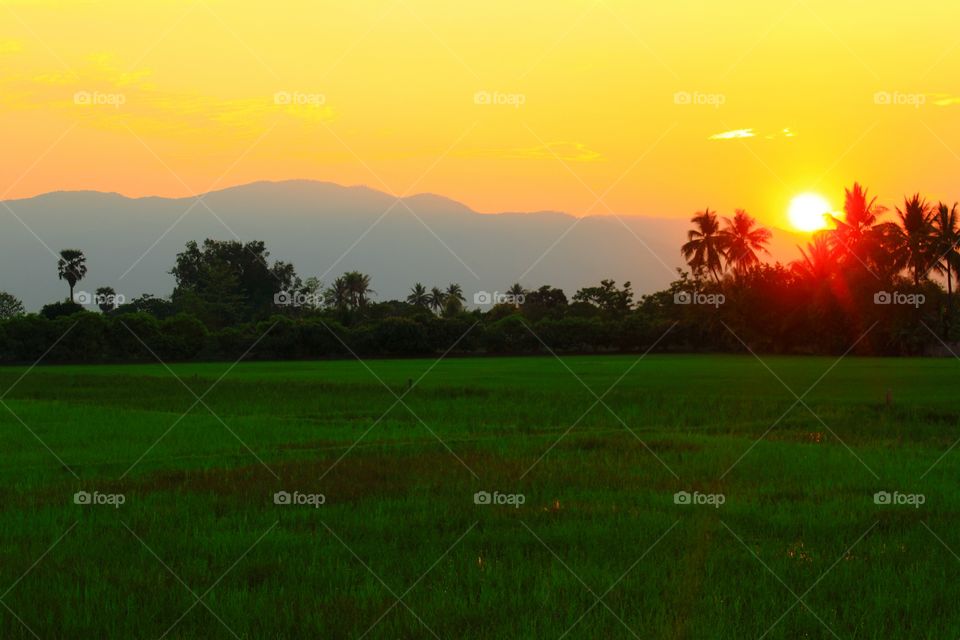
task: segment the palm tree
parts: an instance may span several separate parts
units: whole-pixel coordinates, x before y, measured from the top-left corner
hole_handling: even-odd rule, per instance
[[[325,291],[325,302],[330,306],[342,311],[350,304],[350,291],[345,277],[342,276],[335,279],[331,286]]]
[[[429,295],[426,288],[422,284],[418,282],[411,288],[411,292],[406,299],[407,303],[422,308],[429,308]]]
[[[932,214],[928,203],[918,193],[908,199],[904,198],[904,209],[896,208],[899,223],[886,223],[880,226],[885,233],[896,268],[908,268],[915,285],[919,285],[921,280],[925,277],[935,257],[931,255],[933,251],[933,235]]]
[[[65,249],[60,252],[60,257],[58,261],[58,278],[67,281],[70,289],[70,302],[74,302],[74,289],[76,284],[85,277],[87,271],[85,255],[82,250],[76,249]]]
[[[115,290],[111,287],[107,286],[108,287],[100,287],[96,289],[96,301],[98,306],[103,313],[107,314],[116,309],[117,305],[116,299],[117,299]]]
[[[434,311],[439,313],[443,309],[446,299],[446,295],[442,290],[437,287],[433,287],[428,295],[428,306]]]
[[[447,300],[453,299],[457,300],[461,302],[465,302],[465,299],[461,285],[457,283],[452,283],[448,285],[445,295]]]
[[[375,293],[370,287],[371,281],[370,276],[356,271],[344,273],[344,278],[349,296],[349,300],[352,307],[357,309],[361,309],[365,307],[368,301],[369,294]]]
[[[528,292],[518,283],[514,283],[507,291],[509,299],[515,307],[519,307],[526,297]]]
[[[445,296],[443,308],[443,314],[446,316],[453,316],[459,313],[463,310],[463,304],[466,300],[463,294],[461,285],[457,283],[450,283],[445,292]]]
[[[941,201],[932,219],[933,235],[932,241],[936,260],[932,268],[938,272],[947,276],[947,304],[945,322],[946,333],[948,333],[951,319],[953,302],[952,273],[957,272],[960,276],[960,254],[957,247],[960,242],[960,232],[958,216],[957,203],[950,207]]]
[[[736,274],[744,274],[752,267],[760,263],[758,252],[770,253],[766,247],[772,236],[770,231],[761,227],[756,227],[756,220],[743,210],[737,209],[733,218],[725,218],[725,227],[722,233],[726,239],[726,248],[725,255],[728,268],[731,264]]]
[[[840,235],[845,240],[851,240],[854,244],[868,234],[877,221],[879,215],[887,210],[883,207],[876,204],[876,197],[869,198],[867,189],[863,187],[858,183],[854,183],[851,189],[845,189],[844,217],[843,221],[833,215],[829,216],[835,224]]]
[[[836,266],[836,249],[828,234],[824,232],[815,233],[805,249],[799,247],[802,258],[791,263],[791,268],[794,274],[803,279],[813,281],[824,281],[830,278]]]
[[[845,189],[844,220],[829,214],[829,219],[836,225],[830,237],[839,255],[849,263],[851,258],[866,267],[866,260],[876,260],[881,236],[877,223],[878,217],[885,212],[886,208],[876,203],[876,197],[870,198],[867,189],[856,183],[849,189]]]
[[[695,273],[707,268],[712,275],[715,281],[719,281],[719,276],[722,271],[722,260],[726,246],[726,237],[721,232],[716,213],[711,211],[707,208],[703,212],[699,212],[690,220],[696,227],[688,231],[688,241],[681,248],[681,252]]]

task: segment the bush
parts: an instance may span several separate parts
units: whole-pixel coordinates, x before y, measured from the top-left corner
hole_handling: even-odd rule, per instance
[[[258,357],[273,359],[282,359],[302,357],[299,348],[299,334],[296,321],[286,316],[275,315],[267,320],[261,321],[255,325],[254,340],[259,341],[255,347]]]
[[[234,327],[228,327],[217,332],[208,334],[206,345],[202,353],[202,357],[213,359],[222,359],[235,360],[241,357],[254,343],[256,339],[253,326],[249,324],[242,324]]]
[[[312,318],[302,322],[299,326],[299,342],[304,357],[317,357],[340,356],[348,353],[343,343],[348,340],[348,331],[344,326],[335,320],[320,318]]]
[[[159,354],[161,358],[177,360],[185,360],[193,358],[205,345],[207,334],[207,330],[203,323],[195,317],[183,314],[179,314],[164,320],[160,324],[160,339],[161,349]]]
[[[452,348],[461,353],[477,351],[483,348],[483,340],[484,326],[479,315],[463,313],[449,318],[430,318],[426,326],[427,338],[430,352],[443,354]]]
[[[32,362],[38,360],[56,339],[52,334],[52,322],[44,317],[36,315],[28,315],[10,319],[3,323],[6,335],[6,342],[5,351],[0,355],[6,362]]]
[[[374,330],[374,338],[378,352],[397,355],[420,355],[429,353],[430,349],[426,330],[422,324],[409,318],[397,317],[391,317],[383,320],[377,324]]]
[[[540,342],[537,337],[532,333],[525,320],[520,315],[511,315],[488,326],[485,331],[483,343],[485,348],[492,353],[516,353],[537,352],[541,347]]]
[[[145,313],[130,313],[112,317],[108,331],[108,336],[113,356],[123,360],[130,360],[153,361],[154,357],[149,350],[159,353],[162,350],[160,324],[156,318]]]
[[[544,320],[537,324],[534,330],[540,338],[554,351],[591,351],[610,346],[613,331],[598,318],[585,318],[571,317],[558,320]]]
[[[71,362],[101,362],[109,359],[108,344],[108,321],[100,314],[89,312],[83,312],[67,316],[60,316],[51,322],[51,332],[54,336],[54,341],[59,340],[46,357],[52,361]]]

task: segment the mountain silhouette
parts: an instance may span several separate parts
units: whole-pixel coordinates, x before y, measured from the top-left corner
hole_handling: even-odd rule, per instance
[[[46,249],[79,248],[87,252],[89,273],[76,290],[89,291],[108,285],[129,299],[144,293],[167,296],[175,285],[169,272],[177,254],[188,240],[218,239],[265,240],[273,258],[294,263],[301,277],[320,276],[326,285],[345,270],[359,270],[371,275],[378,300],[403,298],[416,281],[432,286],[460,282],[470,303],[476,291],[503,291],[516,281],[528,287],[550,284],[572,292],[606,278],[631,281],[639,294],[664,287],[676,275],[674,269],[685,266],[678,251],[689,225],[685,217],[599,216],[580,218],[554,211],[482,214],[455,200],[430,193],[400,198],[363,186],[343,186],[327,182],[297,180],[280,182],[258,182],[211,192],[197,198],[126,197],[112,192],[54,192],[26,199],[7,201],[0,209],[0,267],[4,276],[1,288],[22,299],[29,311],[66,296],[68,287],[57,279],[55,257]],[[770,250],[776,259],[787,260],[797,257],[796,245],[805,238],[776,228]]]

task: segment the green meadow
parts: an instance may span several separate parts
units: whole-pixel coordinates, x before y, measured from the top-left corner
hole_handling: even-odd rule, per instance
[[[960,490],[960,415],[957,360],[650,355],[506,358],[241,363],[0,368],[0,373],[0,631],[1,638],[704,638],[955,638],[960,636]]]

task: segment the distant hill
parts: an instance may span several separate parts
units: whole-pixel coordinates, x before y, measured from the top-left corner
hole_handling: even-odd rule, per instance
[[[326,284],[345,270],[360,270],[370,274],[379,299],[402,298],[418,280],[428,286],[460,282],[470,302],[475,291],[502,291],[518,280],[528,288],[547,283],[572,292],[606,277],[632,281],[638,294],[664,287],[674,277],[673,268],[684,266],[678,251],[688,226],[686,219],[633,216],[596,216],[579,219],[561,212],[481,214],[454,200],[428,193],[397,200],[391,195],[362,186],[349,187],[317,181],[256,182],[211,193],[197,199],[133,198],[101,192],[57,192],[5,203],[17,216],[0,206],[0,288],[19,296],[30,311],[66,295],[67,285],[57,280],[55,259],[24,224],[54,251],[69,247],[85,249],[90,274],[77,288],[89,292],[100,286],[111,286],[129,298],[146,292],[167,296],[174,286],[169,271],[176,255],[188,240],[219,239],[265,240],[273,258],[293,262],[301,276],[320,275]],[[774,228],[773,257],[783,260],[795,259],[803,237]]]

